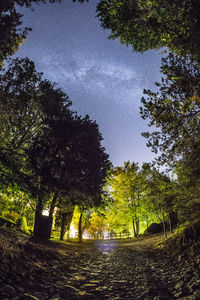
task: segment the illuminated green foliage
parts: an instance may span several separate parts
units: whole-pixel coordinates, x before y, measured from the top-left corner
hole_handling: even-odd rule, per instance
[[[147,227],[151,217],[148,217],[153,214],[153,210],[150,210],[150,205],[148,208],[147,201],[147,184],[145,176],[142,169],[140,169],[137,163],[125,162],[123,166],[117,167],[113,169],[108,177],[108,185],[111,196],[113,200],[108,207],[109,208],[108,219],[111,228],[116,231],[120,229],[124,231],[133,231],[135,237],[137,237],[141,231],[140,227],[142,222],[142,228],[144,229],[144,223]],[[154,218],[155,220],[155,213]]]

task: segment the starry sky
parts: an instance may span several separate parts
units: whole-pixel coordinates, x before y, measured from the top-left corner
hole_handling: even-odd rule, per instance
[[[101,28],[99,20],[95,17],[97,0],[91,0],[87,3],[73,3],[69,0],[64,0],[60,3],[34,5],[32,9],[23,8],[19,11],[24,15],[23,20],[25,26],[33,27],[27,39],[15,56],[28,57],[35,62],[36,69],[44,73],[44,77],[55,83],[67,93],[73,103],[72,108],[82,115],[88,114],[92,120],[96,120],[104,139],[103,144],[114,166],[117,166],[128,160],[141,163],[152,161],[154,155],[146,145],[146,140],[141,136],[141,132],[148,130],[147,123],[141,119],[139,112],[140,101],[144,89],[155,89],[155,81],[159,81],[161,76],[159,70],[161,62],[161,56],[160,51],[149,51],[143,54],[133,52],[132,49],[120,44],[119,40],[108,40],[109,30],[105,31]]]

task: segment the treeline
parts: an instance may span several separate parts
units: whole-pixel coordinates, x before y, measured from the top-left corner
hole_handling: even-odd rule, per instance
[[[81,240],[81,224],[82,212],[86,209],[100,205],[102,201],[102,189],[110,163],[108,156],[101,144],[103,138],[96,123],[87,116],[82,117],[71,109],[71,101],[67,95],[53,83],[43,78],[43,74],[37,71],[33,62],[26,58],[7,59],[9,55],[13,54],[27,34],[29,29],[18,28],[21,23],[21,16],[16,10],[16,5],[30,6],[32,2],[39,3],[40,1],[21,0],[17,1],[1,1],[0,11],[1,15],[0,24],[0,60],[2,66],[0,70],[0,192],[0,209],[2,216],[9,218],[17,222],[20,228],[27,231],[27,222],[30,227],[34,225],[34,236],[50,237],[52,228],[53,214],[60,220],[59,225],[61,229],[61,240],[70,223],[75,205],[79,207],[81,213],[79,230]],[[49,209],[49,216],[42,216],[43,209]],[[3,69],[3,60],[6,67]]]
[[[134,51],[144,52],[150,49],[160,49],[164,54],[161,67],[161,73],[163,77],[156,85],[155,91],[145,90],[142,100],[141,113],[142,118],[149,121],[149,126],[152,130],[142,134],[148,140],[147,145],[157,154],[157,158],[153,165],[157,168],[151,167],[151,171],[147,176],[148,185],[144,192],[136,192],[133,181],[132,188],[135,195],[134,210],[141,209],[137,199],[137,193],[145,195],[149,192],[150,198],[146,197],[149,210],[152,206],[156,212],[158,207],[163,211],[163,217],[171,213],[177,213],[180,222],[192,223],[199,218],[200,208],[200,131],[200,58],[199,50],[200,40],[200,2],[196,0],[175,1],[167,0],[124,1],[112,0],[100,0],[97,6],[97,12],[103,28],[111,30],[110,38],[119,38],[121,42],[132,47]],[[127,164],[114,170],[112,184],[117,186],[120,176],[125,176],[130,168],[135,169],[135,163],[131,165]],[[165,168],[167,176],[158,172],[159,167]],[[137,213],[133,221],[137,224]],[[144,167],[138,173],[144,173]]]
[[[144,52],[150,49],[159,49],[165,53],[162,60],[161,71],[163,78],[156,85],[155,91],[145,90],[140,111],[142,118],[149,121],[150,131],[142,134],[148,140],[147,144],[158,156],[153,164],[143,164],[140,169],[137,164],[128,162],[124,166],[113,168],[107,179],[108,190],[105,190],[106,174],[110,167],[108,157],[101,145],[102,138],[97,125],[88,116],[82,117],[70,109],[71,103],[67,95],[35,70],[34,63],[27,59],[18,59],[7,61],[5,70],[1,67],[0,84],[1,113],[0,117],[1,125],[0,140],[1,212],[12,212],[14,219],[22,220],[24,214],[29,223],[33,222],[31,212],[36,212],[34,234],[50,236],[52,217],[55,207],[62,238],[71,221],[73,210],[76,203],[80,208],[79,232],[81,237],[81,224],[85,210],[108,199],[108,208],[100,216],[105,217],[110,230],[114,230],[116,226],[123,225],[125,230],[129,230],[126,225],[131,222],[135,237],[140,233],[141,221],[147,225],[158,218],[164,223],[168,220],[172,224],[172,219],[178,217],[178,223],[192,223],[199,218],[200,206],[200,154],[200,57],[199,53],[200,39],[200,2],[196,0],[151,0],[139,1],[100,0],[97,5],[97,13],[103,28],[111,30],[111,38],[118,38],[127,45],[132,46],[134,51]],[[27,35],[30,29],[21,27],[21,16],[16,10],[16,5],[29,6],[33,3],[46,2],[37,0],[11,0],[0,2],[0,63],[14,53]],[[49,209],[49,217],[45,218],[40,214],[45,207]],[[102,225],[101,218],[95,217],[101,225],[101,233],[107,224]],[[165,172],[158,171],[161,166]],[[102,192],[108,195],[102,198]],[[46,228],[43,233],[40,228]]]

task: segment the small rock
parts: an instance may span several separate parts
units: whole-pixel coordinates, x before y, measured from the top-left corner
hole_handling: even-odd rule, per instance
[[[78,280],[82,281],[86,280],[86,277],[84,276],[74,276],[74,280]]]
[[[195,291],[193,295],[195,300],[196,300],[200,299],[200,291],[196,291],[196,293]]]
[[[183,286],[183,282],[180,282],[176,284],[175,288],[178,289],[179,289]]]
[[[200,264],[200,258],[196,258],[198,259],[196,260],[197,264]]]
[[[72,290],[76,292],[80,291],[75,287],[70,285],[66,285],[65,288],[68,289]]]
[[[83,296],[87,295],[86,291],[80,291],[79,290],[78,295]]]
[[[84,284],[84,287],[95,287],[97,285],[93,283],[89,283],[91,284]]]
[[[180,291],[176,293],[173,295],[177,298],[181,297],[182,293],[182,291]]]
[[[99,291],[103,291],[109,289],[105,286],[101,287],[98,287],[94,290]]]

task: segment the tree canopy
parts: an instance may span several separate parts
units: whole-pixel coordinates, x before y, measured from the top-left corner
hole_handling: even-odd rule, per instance
[[[170,55],[162,60],[162,65],[161,69],[165,77],[163,77],[161,83],[156,83],[159,90],[158,92],[153,92],[149,90],[145,90],[144,93],[147,97],[143,97],[142,100],[141,114],[143,119],[150,119],[149,125],[157,128],[154,132],[142,134],[148,139],[148,146],[151,146],[155,152],[161,151],[163,162],[172,163],[179,159],[188,157],[188,153],[195,155],[198,148],[199,140],[199,80],[200,72],[198,64],[192,61],[187,57],[180,57],[171,53]]]
[[[180,0],[176,1],[170,0],[131,0],[127,1],[115,0],[100,0],[97,6],[97,12],[103,28],[111,30],[110,38],[114,39],[119,38],[121,42],[127,45],[131,45],[135,51],[143,52],[152,49],[157,49],[165,47],[181,55],[189,54],[197,58],[199,57],[200,26],[200,22],[199,18],[200,14],[200,4],[198,0]]]

